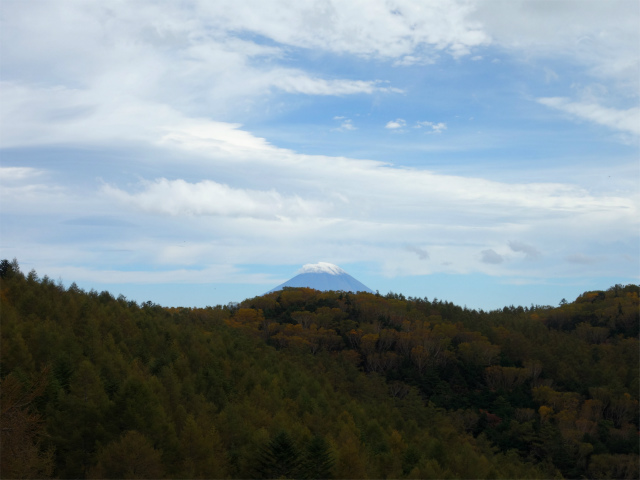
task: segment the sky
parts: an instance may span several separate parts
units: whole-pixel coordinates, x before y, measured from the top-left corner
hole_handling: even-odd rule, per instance
[[[490,310],[508,305],[556,305],[585,291],[640,282],[640,3],[635,0],[493,0],[489,1],[359,0],[193,0],[171,1],[1,0],[0,5],[0,258],[17,258],[24,273],[33,270],[56,281],[168,306],[201,307],[239,301],[260,295],[294,276],[304,264],[327,262],[338,265],[376,292],[450,301],[469,308]]]

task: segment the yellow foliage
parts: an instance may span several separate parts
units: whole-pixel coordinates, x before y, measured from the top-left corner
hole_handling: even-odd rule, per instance
[[[553,409],[545,405],[544,405],[539,408],[538,412],[543,422],[549,420],[553,412]]]

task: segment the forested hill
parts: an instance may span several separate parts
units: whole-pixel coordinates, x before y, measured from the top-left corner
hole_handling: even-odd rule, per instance
[[[87,292],[20,271],[17,261],[0,263],[1,359],[1,474],[3,478],[161,478],[638,478],[639,305],[637,285],[615,286],[605,291],[589,292],[559,307],[510,307],[490,312],[471,310],[433,299],[288,289],[247,300],[238,305],[196,308],[164,308],[149,302],[141,304],[103,292]]]

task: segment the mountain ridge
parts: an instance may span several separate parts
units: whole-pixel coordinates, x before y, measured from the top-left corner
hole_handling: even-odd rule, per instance
[[[286,287],[306,287],[315,289],[321,291],[347,291],[355,293],[361,292],[374,293],[371,289],[350,275],[345,271],[336,265],[325,262],[319,262],[316,264],[307,264],[302,267],[297,275],[267,292],[272,293],[283,289]]]

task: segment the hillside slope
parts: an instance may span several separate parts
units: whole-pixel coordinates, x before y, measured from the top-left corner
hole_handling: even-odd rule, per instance
[[[0,269],[2,416],[2,477],[187,478],[542,478],[558,477],[638,478],[638,285],[618,286],[602,292],[589,292],[563,307],[510,308],[481,313],[434,300],[405,298],[400,295],[349,294],[290,288],[247,300],[237,307],[165,308],[150,303],[138,304],[105,292],[83,292],[73,284],[67,289],[32,272],[24,276],[16,263],[3,262]]]
[[[306,287],[321,291],[327,291],[362,292],[373,293],[372,290],[348,274],[334,275],[327,273],[301,273],[273,289],[267,293],[272,293],[284,289],[285,287],[302,288]]]

